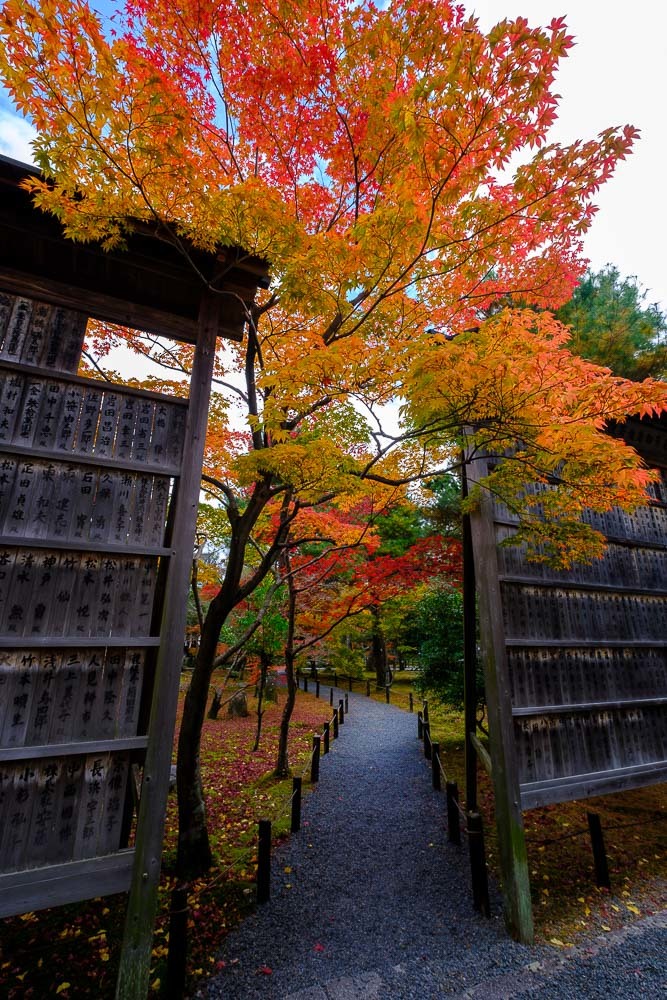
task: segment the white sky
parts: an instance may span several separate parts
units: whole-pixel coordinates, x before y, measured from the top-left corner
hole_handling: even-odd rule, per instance
[[[504,17],[525,16],[532,25],[547,25],[554,16],[564,16],[576,43],[563,63],[554,88],[562,97],[558,121],[553,130],[553,140],[564,143],[579,138],[590,138],[609,126],[632,124],[642,132],[631,156],[619,165],[615,175],[596,197],[600,209],[585,240],[585,253],[596,271],[609,262],[615,264],[623,276],[636,275],[648,292],[649,301],[658,301],[667,312],[667,254],[664,250],[667,230],[667,193],[664,186],[667,167],[667,136],[665,114],[667,59],[667,3],[663,0],[571,0],[466,0],[465,9],[477,15],[485,31]]]
[[[667,235],[667,197],[663,179],[667,166],[667,135],[665,112],[667,57],[667,3],[663,0],[634,0],[630,7],[626,0],[497,0],[464,0],[467,11],[477,14],[485,30],[506,16],[524,15],[532,24],[548,24],[552,17],[564,15],[577,44],[562,65],[555,88],[562,96],[559,119],[553,131],[553,141],[567,142],[579,138],[590,138],[608,126],[631,123],[640,129],[642,135],[631,157],[620,165],[614,178],[600,192],[597,200],[600,210],[585,241],[585,251],[596,271],[608,262],[615,264],[624,276],[635,275],[648,291],[649,301],[658,301],[667,312],[667,255],[662,248]],[[30,160],[30,127],[12,114],[6,101],[0,93],[0,151],[21,160]]]

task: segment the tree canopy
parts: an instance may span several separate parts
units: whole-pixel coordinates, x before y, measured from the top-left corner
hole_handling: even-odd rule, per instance
[[[608,419],[665,406],[664,385],[628,383],[567,352],[567,331],[542,310],[564,304],[584,270],[580,238],[593,220],[595,194],[630,150],[637,131],[629,125],[563,146],[549,142],[549,129],[558,111],[553,76],[572,43],[562,18],[536,29],[523,18],[503,20],[486,35],[461,4],[442,0],[396,0],[385,5],[365,0],[251,0],[243,5],[229,0],[125,0],[105,27],[85,0],[7,0],[0,15],[0,73],[15,103],[38,127],[36,153],[45,178],[28,180],[37,204],[61,220],[69,237],[119,245],[128,231],[148,225],[196,265],[192,246],[217,253],[222,276],[230,244],[269,261],[273,283],[247,314],[247,338],[219,353],[216,388],[206,456],[205,484],[225,510],[230,525],[223,578],[209,606],[183,717],[178,764],[181,869],[205,869],[209,856],[198,771],[198,741],[220,629],[230,611],[250,594],[280,558],[313,536],[302,515],[335,499],[341,508],[366,504],[377,518],[406,484],[443,474],[459,465],[462,446],[510,451],[513,457],[492,474],[493,486],[522,516],[522,529],[563,563],[599,548],[600,538],[583,534],[573,515],[579,507],[640,503],[647,476],[634,452],[601,433]],[[191,349],[161,346],[131,334],[130,343],[179,371],[189,369]],[[546,528],[525,485],[526,478],[557,480]],[[387,421],[382,405],[398,397],[404,401],[403,424],[396,430]],[[521,308],[497,312],[509,300]]]
[[[559,309],[556,315],[572,331],[571,350],[596,363],[611,368],[614,374],[638,381],[650,376],[664,379],[667,375],[667,318],[656,303],[647,303],[647,293],[634,277],[622,278],[617,268],[609,265],[598,272],[588,271],[573,293],[572,298]]]

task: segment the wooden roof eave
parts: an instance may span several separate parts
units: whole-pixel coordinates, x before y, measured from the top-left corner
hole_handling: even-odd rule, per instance
[[[0,273],[3,290],[79,310],[95,318],[192,343],[197,339],[200,302],[204,293],[212,290],[218,302],[219,335],[234,340],[242,340],[247,308],[253,301],[258,287],[268,287],[268,267],[265,261],[244,253],[240,248],[221,248],[218,253],[206,253],[184,244],[187,254],[159,234],[156,228],[139,221],[128,238],[126,250],[105,251],[97,244],[77,243],[64,237],[59,221],[34,207],[30,196],[19,184],[28,175],[39,176],[37,169],[0,155]]]

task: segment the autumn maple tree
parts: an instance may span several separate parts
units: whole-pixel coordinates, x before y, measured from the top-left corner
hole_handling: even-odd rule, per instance
[[[486,35],[461,4],[440,0],[406,0],[385,4],[344,0],[267,0],[239,5],[231,0],[128,0],[104,23],[85,0],[6,0],[1,15],[0,71],[15,104],[37,126],[36,157],[45,177],[28,181],[37,205],[57,216],[71,238],[118,246],[137,223],[149,223],[195,265],[189,247],[212,251],[232,244],[269,261],[273,283],[248,312],[245,342],[221,351],[216,378],[230,405],[210,434],[205,483],[227,511],[229,530],[224,576],[208,610],[183,717],[178,760],[181,872],[200,873],[211,862],[199,768],[199,737],[220,628],[231,610],[255,588],[285,551],[298,514],[333,499],[353,503],[459,464],[462,423],[471,427],[467,447],[510,448],[514,457],[493,473],[494,486],[525,514],[521,530],[538,525],[523,485],[527,476],[558,473],[567,461],[568,479],[552,501],[550,546],[567,559],[569,534],[578,530],[567,504],[638,502],[646,479],[633,452],[600,433],[608,417],[663,405],[663,388],[626,384],[568,355],[562,329],[522,311],[496,312],[508,302],[545,309],[564,303],[584,269],[579,241],[593,218],[595,193],[629,151],[637,133],[629,125],[565,147],[547,141],[557,109],[553,75],[573,43],[561,18],[540,29],[521,18],[502,21]],[[397,396],[405,400],[404,426],[388,424],[381,407]],[[187,349],[175,349],[167,358],[187,369]],[[263,539],[253,563],[246,556],[260,528]],[[235,404],[246,423],[232,431]]]

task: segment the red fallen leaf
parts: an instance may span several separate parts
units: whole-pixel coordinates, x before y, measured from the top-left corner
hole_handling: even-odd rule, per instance
[[[226,962],[222,960],[220,960],[216,962],[216,969],[219,971],[226,967]]]
[[[323,952],[325,951],[325,947],[320,943],[316,943],[314,946],[313,950],[317,952]]]
[[[271,975],[273,971],[270,967],[269,967],[265,965],[258,968],[257,973],[258,974]]]

